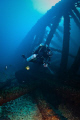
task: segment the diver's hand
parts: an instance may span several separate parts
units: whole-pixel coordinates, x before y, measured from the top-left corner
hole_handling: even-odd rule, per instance
[[[26,57],[23,53],[22,57],[25,59],[26,59]]]
[[[48,67],[48,64],[44,63],[43,65],[44,67]]]

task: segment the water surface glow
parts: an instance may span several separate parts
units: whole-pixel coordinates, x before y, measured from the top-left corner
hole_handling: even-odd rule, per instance
[[[62,0],[32,0],[34,8],[41,13],[45,14],[47,11],[48,10],[53,6],[56,6],[54,5],[60,1]]]

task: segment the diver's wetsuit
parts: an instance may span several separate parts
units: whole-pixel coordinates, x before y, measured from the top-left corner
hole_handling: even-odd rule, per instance
[[[42,64],[49,64],[50,63],[50,59],[52,55],[52,51],[50,49],[47,45],[42,45],[40,44],[39,46],[35,48],[35,49],[32,53],[32,55],[28,58],[24,57],[26,56],[24,55],[21,56],[27,60],[25,61],[32,62]]]
[[[40,44],[33,52],[33,54],[37,54],[37,58],[36,62],[38,62],[42,64],[45,63],[49,63],[50,61],[50,57],[52,56],[52,52],[49,47],[47,47],[44,45],[40,46]]]

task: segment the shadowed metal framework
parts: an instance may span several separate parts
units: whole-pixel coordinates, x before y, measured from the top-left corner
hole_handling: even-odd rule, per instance
[[[57,79],[54,75],[46,73],[34,72],[33,70],[29,72],[25,70],[20,70],[15,73],[15,75],[20,85],[16,86],[15,85],[14,78],[11,79],[7,81],[0,86],[0,106],[2,106],[1,118],[8,120],[8,119],[4,117],[9,116],[7,115],[14,117],[16,112],[13,113],[11,110],[15,110],[13,105],[17,105],[15,101],[14,101],[12,105],[12,100],[14,100],[23,95],[28,94],[33,98],[34,105],[36,102],[42,118],[42,120],[49,120],[53,119],[60,120],[75,119],[79,120],[78,117],[80,117],[80,91],[80,87],[79,85],[80,77],[77,81],[76,77],[72,78],[64,77],[66,78],[62,80],[65,82],[60,81],[63,79]],[[70,40],[70,36],[71,32],[70,33],[71,26],[70,19],[73,18],[76,24],[79,28],[80,30],[80,14],[76,7],[80,7],[80,1],[78,0],[62,0],[53,7],[40,19],[38,21],[29,32],[19,47],[16,53],[16,55],[24,53],[25,54],[27,50],[30,53],[26,56],[28,56],[31,54],[34,47],[42,42],[44,42],[44,37],[45,39],[45,43],[49,45],[52,43],[52,50],[61,53],[61,62],[59,70],[59,75],[62,75],[67,72],[68,57],[69,56],[70,56],[75,59],[71,67],[68,71],[70,75],[76,74],[80,66],[80,46],[79,48],[76,56],[73,55],[69,53]],[[62,34],[63,32],[63,43],[62,50],[56,49],[53,47],[54,43],[53,39],[55,34],[56,35],[59,41],[62,42],[62,38],[61,37],[56,30],[57,28]],[[64,32],[61,26],[59,26],[62,16],[64,17]],[[11,85],[11,80],[13,85],[13,82],[15,86],[13,86],[9,88],[8,84]],[[46,29],[47,25],[50,30],[47,34]],[[7,104],[3,104],[8,102],[11,101],[9,104],[10,104],[7,109]],[[25,99],[25,97],[27,101],[27,96],[23,96],[23,103]],[[19,107],[21,113],[25,111]],[[7,89],[3,89],[7,86],[8,87]],[[19,58],[17,62],[21,61]],[[23,105],[27,106],[27,103]],[[22,114],[22,120],[24,116]],[[30,116],[30,112],[29,110],[29,114]],[[39,115],[38,113],[38,117],[39,119]],[[21,65],[20,62],[19,65]],[[18,57],[17,55],[16,58]]]
[[[34,48],[34,47],[38,45],[42,42],[44,41],[44,37],[47,36],[45,42],[46,44],[50,45],[50,43],[54,44],[54,42],[52,40],[55,34],[62,43],[61,38],[57,31],[55,30],[57,29],[61,32],[63,32],[63,39],[63,43],[62,50],[56,49],[52,47],[52,50],[55,51],[60,52],[62,54],[61,58],[61,62],[59,70],[59,73],[62,74],[66,72],[67,71],[68,57],[69,56],[73,57],[75,59],[70,69],[71,70],[68,70],[70,74],[76,74],[79,69],[80,65],[80,47],[77,54],[77,56],[75,56],[69,53],[70,38],[70,34],[71,26],[70,19],[73,18],[76,24],[79,28],[80,30],[80,14],[77,8],[80,8],[80,0],[62,0],[54,6],[49,10],[47,12],[44,16],[37,21],[37,22],[28,33],[25,38],[22,42],[20,46],[20,51],[22,48],[22,53],[27,53],[25,52],[30,50],[30,51],[28,55],[29,56]],[[64,19],[64,31],[62,31],[62,29],[60,25],[59,27],[60,20],[61,22],[62,16]],[[50,30],[48,34],[46,36],[46,27],[49,27]],[[19,49],[18,48],[18,53],[19,51]],[[24,49],[23,47],[24,45]]]

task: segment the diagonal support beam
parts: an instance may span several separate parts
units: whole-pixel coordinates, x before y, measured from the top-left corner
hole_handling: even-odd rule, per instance
[[[47,43],[49,45],[51,41],[56,30],[58,25],[59,25],[59,23],[61,19],[62,15],[60,15],[54,19],[54,23],[52,27],[51,28],[50,32],[46,41],[46,45]]]
[[[56,51],[57,52],[62,53],[62,50],[57,49],[50,47],[52,51]],[[76,58],[76,56],[75,56],[70,53],[67,55],[73,58]]]
[[[80,22],[76,16],[71,9],[70,13],[76,24],[79,28],[80,30]]]
[[[80,21],[80,13],[75,6],[74,8],[73,6],[73,9],[77,16]]]

